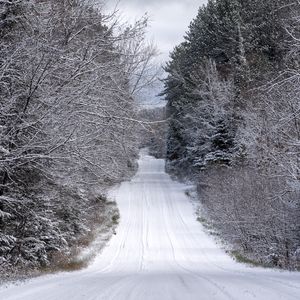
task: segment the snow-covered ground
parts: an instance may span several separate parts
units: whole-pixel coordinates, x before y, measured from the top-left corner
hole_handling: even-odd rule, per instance
[[[37,278],[17,286],[1,287],[0,292],[0,300],[107,300],[111,299],[120,300],[168,300],[194,300],[230,299],[243,300],[252,299],[275,300],[282,299],[287,300],[300,299],[300,273],[283,272],[249,267],[236,263],[217,246],[211,237],[207,236],[202,227],[197,221],[192,204],[185,194],[185,186],[175,182],[164,172],[164,161],[155,159],[149,156],[144,151],[141,155],[139,172],[132,181],[123,183],[115,194],[121,213],[121,219],[117,234],[103,251],[87,269],[72,273],[65,273]]]

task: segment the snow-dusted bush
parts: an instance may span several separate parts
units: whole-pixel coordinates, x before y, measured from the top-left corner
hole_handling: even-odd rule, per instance
[[[283,195],[282,192],[286,187],[284,183],[276,178],[271,179],[263,175],[254,168],[249,167],[236,169],[225,168],[221,169],[217,168],[205,172],[201,178],[201,183],[199,187],[200,199],[203,204],[203,210],[207,215],[216,229],[221,233],[222,238],[230,244],[232,249],[239,252],[250,260],[266,265],[287,268],[295,268],[299,266],[299,259],[295,255],[299,242],[299,225],[298,221],[300,217],[299,205],[294,205],[290,202],[295,201],[299,198],[299,193],[290,193]]]

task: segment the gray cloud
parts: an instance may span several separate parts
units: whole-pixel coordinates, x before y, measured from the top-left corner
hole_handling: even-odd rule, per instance
[[[107,9],[112,10],[119,1],[118,8],[124,19],[128,19],[129,21],[133,21],[141,17],[146,13],[150,16],[150,23],[148,35],[157,45],[158,49],[162,53],[161,60],[167,60],[169,53],[174,47],[176,45],[183,41],[183,37],[188,28],[188,26],[191,21],[196,15],[199,7],[207,2],[207,0],[150,0],[146,1],[130,0],[107,0]]]

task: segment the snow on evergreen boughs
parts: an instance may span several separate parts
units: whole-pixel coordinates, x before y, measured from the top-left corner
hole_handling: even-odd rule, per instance
[[[199,8],[198,15],[191,23],[184,42],[175,47],[166,68],[168,76],[165,81],[165,96],[167,100],[169,123],[167,150],[167,169],[178,176],[187,176],[198,184],[202,199],[210,216],[225,238],[237,245],[249,259],[255,259],[265,263],[287,268],[300,268],[300,260],[293,255],[300,245],[299,226],[300,211],[299,196],[300,166],[299,151],[300,124],[299,117],[299,58],[300,6],[297,1],[289,0],[267,1],[253,0],[215,0]]]

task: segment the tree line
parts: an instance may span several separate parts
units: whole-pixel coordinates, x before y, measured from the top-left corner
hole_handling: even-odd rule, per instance
[[[102,215],[107,203],[103,195],[108,187],[132,175],[136,168],[135,161],[138,151],[135,93],[154,80],[148,73],[156,49],[145,44],[146,19],[142,19],[131,25],[119,23],[114,13],[105,15],[102,8],[87,0],[0,0],[0,267],[3,272],[16,268],[39,268],[51,265],[57,255],[69,257],[73,246],[90,233],[96,221],[103,225],[111,216]]]
[[[167,75],[164,93],[168,102],[167,109],[169,124],[167,147],[167,170],[177,176],[191,178],[197,183],[203,211],[222,235],[245,260],[285,268],[300,268],[300,116],[299,85],[300,73],[299,60],[300,6],[298,1],[290,0],[209,0],[207,4],[199,8],[197,16],[191,23],[182,43],[174,48],[166,67]]]

